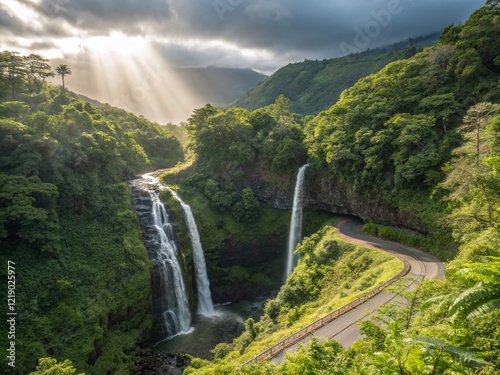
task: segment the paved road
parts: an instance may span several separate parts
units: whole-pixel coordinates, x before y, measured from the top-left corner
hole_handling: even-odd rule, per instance
[[[344,219],[338,224],[339,234],[341,238],[349,242],[381,250],[402,260],[407,260],[411,266],[410,272],[408,276],[415,278],[422,276],[439,279],[444,278],[444,264],[436,257],[420,250],[390,241],[383,240],[367,235],[361,231],[363,223],[355,219]],[[319,329],[314,333],[319,340],[335,339],[345,347],[349,347],[355,341],[362,337],[356,322],[367,319],[373,315],[377,307],[402,298],[395,294],[387,292],[382,292],[377,295],[356,308],[339,317],[330,323]],[[287,352],[294,352],[297,348],[297,344],[288,348],[272,359],[277,363],[281,363]],[[299,342],[302,345],[309,343],[310,335]]]

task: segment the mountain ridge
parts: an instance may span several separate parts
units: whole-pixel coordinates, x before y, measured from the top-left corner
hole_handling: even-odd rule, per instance
[[[416,52],[424,47],[436,43],[439,38],[439,33],[435,33],[373,49],[369,49],[359,53],[335,58],[319,60],[310,60],[306,59],[302,62],[290,63],[279,69],[265,80],[246,93],[231,105],[253,110],[272,104],[281,93],[290,99],[290,106],[291,110],[302,115],[314,115],[332,106],[338,99],[342,91],[352,86],[361,78],[377,72],[391,62],[413,56]]]

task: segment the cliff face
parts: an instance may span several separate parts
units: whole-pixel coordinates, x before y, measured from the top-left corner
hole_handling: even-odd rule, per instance
[[[285,263],[286,237],[266,237],[246,244],[228,239],[223,250],[219,250],[218,259],[211,260],[209,264],[209,274],[211,282],[212,297],[215,303],[235,302],[243,300],[252,300],[264,295],[273,295],[281,286]]]
[[[386,225],[406,228],[421,232],[426,232],[425,226],[420,220],[415,212],[404,212],[399,209],[380,202],[379,198],[375,194],[371,197],[366,197],[353,192],[344,184],[323,176],[311,177],[306,183],[305,207],[311,209],[322,210],[338,214],[343,214],[356,216],[360,218],[365,222],[372,221]]]
[[[346,184],[334,180],[326,176],[312,174],[306,172],[304,203],[304,209],[319,210],[339,214],[357,216],[366,222],[371,221],[387,225],[406,228],[426,234],[427,230],[415,212],[404,212],[397,208],[381,203],[377,196],[368,197],[352,192]],[[290,209],[293,204],[293,193],[295,181],[295,176],[281,179],[279,183],[263,179],[259,173],[252,173],[248,183],[260,201],[279,209]]]
[[[165,311],[179,311],[178,296],[174,291],[178,286],[174,280],[176,272],[171,260],[162,249],[163,244],[160,238],[159,230],[153,216],[153,201],[148,190],[136,186],[132,188],[133,208],[139,219],[142,231],[142,240],[146,248],[148,255],[154,266],[151,272],[151,293],[150,310],[153,316],[154,322],[154,326],[152,332],[154,337],[165,337],[177,333],[178,323],[173,323],[165,319]],[[193,288],[189,281],[191,280],[192,268],[190,266],[191,256],[186,256],[180,249],[178,253],[183,255],[176,257],[184,279],[185,289],[191,310],[194,310],[195,304]],[[170,231],[168,235],[172,235],[175,230],[175,223],[169,223]],[[163,230],[168,231],[167,225],[164,225]]]

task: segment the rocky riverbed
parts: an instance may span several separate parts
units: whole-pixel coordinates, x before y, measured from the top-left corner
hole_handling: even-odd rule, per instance
[[[184,369],[188,366],[190,362],[189,358],[177,353],[159,352],[149,348],[141,349],[140,357],[136,363],[139,375],[181,375]]]

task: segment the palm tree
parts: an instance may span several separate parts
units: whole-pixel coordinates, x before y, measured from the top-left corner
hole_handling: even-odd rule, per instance
[[[65,92],[65,88],[64,77],[67,75],[71,75],[72,73],[70,68],[65,64],[60,64],[56,69],[57,74],[61,76],[62,77],[62,81],[63,95]]]

